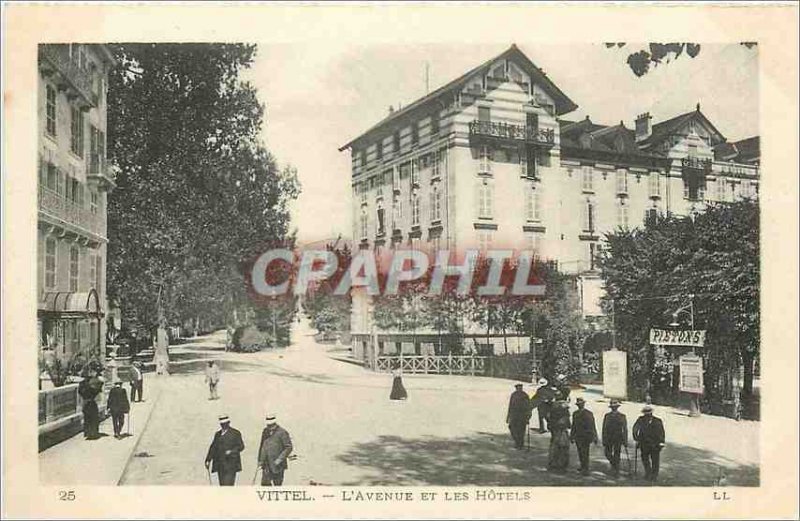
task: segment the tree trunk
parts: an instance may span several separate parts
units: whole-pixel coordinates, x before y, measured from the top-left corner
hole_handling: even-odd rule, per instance
[[[742,355],[744,370],[744,379],[742,391],[742,394],[747,397],[751,397],[753,393],[754,363],[754,354],[746,350],[743,350]]]

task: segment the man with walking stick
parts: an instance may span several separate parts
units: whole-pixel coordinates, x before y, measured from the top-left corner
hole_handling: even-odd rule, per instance
[[[515,445],[515,448],[519,450],[524,448],[525,434],[526,427],[530,421],[531,413],[530,398],[523,390],[523,384],[518,382],[515,386],[515,391],[510,395],[506,421]]]
[[[288,467],[288,460],[293,448],[289,433],[283,428],[278,425],[274,414],[266,414],[266,426],[262,432],[258,456],[258,468],[262,469],[261,486],[282,486],[285,472]]]
[[[585,409],[585,400],[581,397],[576,398],[576,404],[578,408],[573,414],[572,427],[570,434],[570,440],[575,443],[577,449],[580,465],[579,471],[584,475],[589,475],[589,452],[591,443],[597,445],[598,439],[594,416],[591,411]]]
[[[653,407],[648,404],[643,407],[641,416],[635,421],[632,431],[633,437],[637,444],[637,450],[641,451],[646,480],[656,482],[659,473],[660,453],[665,444],[665,433],[662,420],[653,415]]]
[[[609,406],[612,410],[604,416],[602,432],[602,441],[604,448],[606,457],[611,465],[611,473],[615,478],[619,475],[620,450],[622,445],[627,447],[627,423],[626,416],[618,411],[620,404],[619,400],[612,399]]]
[[[220,486],[234,486],[237,474],[242,470],[240,453],[245,449],[240,431],[231,427],[229,418],[226,414],[219,416],[220,430],[216,432],[205,459],[205,465],[209,472],[209,482],[211,473],[217,472]]]

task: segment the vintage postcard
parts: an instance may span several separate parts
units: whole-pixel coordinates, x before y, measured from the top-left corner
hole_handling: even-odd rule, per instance
[[[4,4],[3,305],[3,516],[10,518],[752,518],[797,516],[797,27],[797,5],[419,4],[107,4]]]

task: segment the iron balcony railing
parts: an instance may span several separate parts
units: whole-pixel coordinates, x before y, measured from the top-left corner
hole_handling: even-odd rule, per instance
[[[712,163],[711,159],[703,159],[692,157],[687,157],[682,159],[682,166],[684,169],[697,170],[708,172],[711,170]]]
[[[56,192],[41,185],[39,188],[38,200],[39,210],[51,216],[90,232],[101,237],[105,237],[105,223],[100,213],[92,213],[92,211],[68,199]]]
[[[68,44],[41,44],[39,47],[39,53],[40,67],[47,68],[49,62],[50,67],[60,74],[67,82],[70,87],[89,105],[95,107],[98,105],[98,95],[93,92],[93,82],[90,73],[81,67],[71,58]]]
[[[553,129],[546,129],[506,123],[477,120],[473,120],[469,125],[469,130],[470,136],[488,137],[502,139],[516,140],[545,145],[553,145],[555,140],[555,133]]]

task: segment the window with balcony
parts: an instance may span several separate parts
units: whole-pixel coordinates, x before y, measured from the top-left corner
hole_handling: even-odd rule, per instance
[[[526,113],[526,124],[527,130],[530,135],[535,135],[538,131],[539,124],[538,119],[538,115],[535,113]]]
[[[684,177],[684,198],[691,201],[702,201],[705,197],[705,180],[703,176],[695,175],[689,175]]]
[[[57,280],[57,242],[55,238],[47,237],[45,241],[45,288],[48,290],[53,290],[56,288]]]
[[[79,271],[79,248],[76,246],[72,246],[70,250],[69,280],[69,291],[74,292],[78,291]]]
[[[628,181],[627,172],[624,170],[616,170],[616,188],[617,194],[624,195],[628,194]]]
[[[490,122],[491,120],[491,115],[490,108],[488,107],[478,107],[478,121],[485,122]]]
[[[661,196],[660,183],[660,174],[657,172],[650,172],[648,181],[649,189],[649,196],[654,198]]]
[[[491,219],[493,216],[493,188],[491,184],[487,182],[484,182],[478,185],[478,218]]]
[[[84,135],[83,126],[84,128],[83,114],[79,108],[75,107],[71,107],[71,131],[70,150],[77,156],[82,158],[84,154]]]
[[[57,130],[57,100],[56,89],[47,83],[46,88],[46,133],[55,138]]]
[[[441,220],[441,191],[438,186],[439,185],[434,185],[431,192],[431,220],[435,222]]]
[[[592,170],[591,166],[584,166],[582,170],[582,190],[589,193],[594,192],[594,188]]]
[[[479,174],[483,174],[487,175],[491,174],[492,170],[492,161],[491,152],[490,148],[486,145],[481,145],[479,152]]]
[[[593,202],[587,199],[583,207],[583,223],[584,231],[590,232],[594,232],[596,223],[596,208]]]
[[[89,172],[95,174],[104,172],[105,166],[105,157],[106,153],[105,148],[105,134],[95,126],[90,125],[90,151]]]
[[[626,199],[620,199],[617,206],[617,226],[624,229],[627,229],[629,225],[629,209]]]
[[[411,202],[411,221],[412,226],[419,226],[420,222],[420,199],[418,195],[413,195]]]

